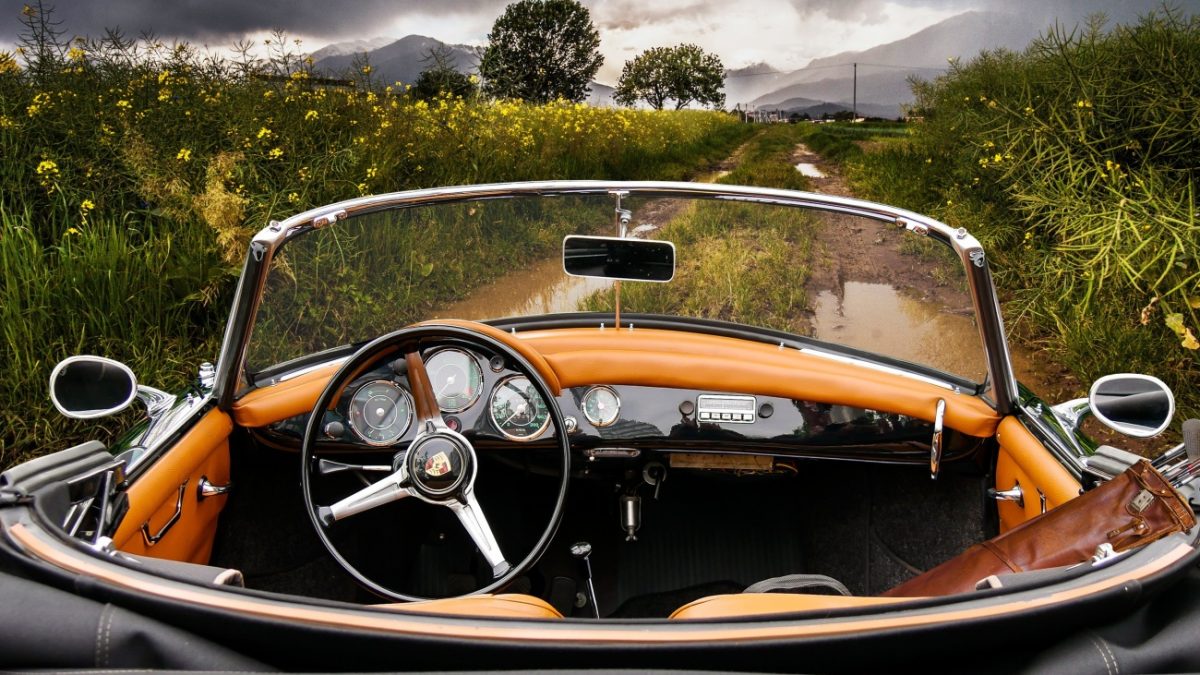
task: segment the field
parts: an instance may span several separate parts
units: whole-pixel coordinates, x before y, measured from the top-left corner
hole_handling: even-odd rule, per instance
[[[113,37],[94,43],[57,44],[30,16],[31,37],[43,47],[0,56],[0,321],[3,330],[3,360],[0,365],[0,467],[82,440],[84,426],[61,417],[50,406],[46,385],[52,365],[71,353],[96,353],[124,361],[149,385],[176,391],[194,377],[200,361],[213,361],[249,236],[269,222],[311,207],[360,195],[439,185],[560,178],[681,179],[724,157],[745,139],[750,130],[721,113],[608,110],[561,102],[542,106],[446,98],[418,101],[403,84],[378,82],[367,65],[345,83],[316,79],[293,43],[277,40],[268,62],[213,60],[188,46],[136,43]],[[545,253],[536,232],[514,231],[497,243],[499,270]],[[415,238],[411,257],[428,276],[453,231]],[[424,306],[461,289],[433,288],[416,299]],[[138,412],[108,420],[110,430],[128,426]],[[486,282],[486,274],[462,279],[468,285]]]
[[[1180,401],[1178,421],[1200,413],[1200,228],[1195,219],[1196,171],[1200,164],[1200,96],[1194,88],[1195,73],[1200,72],[1200,21],[1163,11],[1135,25],[1105,32],[1099,24],[1073,34],[1049,33],[1021,53],[990,53],[953,67],[949,75],[915,86],[922,122],[911,124],[909,133],[835,125],[813,129],[806,143],[841,160],[858,195],[930,214],[951,225],[968,227],[989,249],[1010,324],[1028,342],[1068,367],[1085,383],[1109,372],[1145,372],[1166,380]]]

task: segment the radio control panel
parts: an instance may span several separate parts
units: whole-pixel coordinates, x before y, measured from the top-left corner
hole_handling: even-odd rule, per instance
[[[698,396],[697,403],[697,419],[701,422],[713,422],[746,424],[755,423],[757,406],[756,398],[752,396],[718,395],[703,394]]]

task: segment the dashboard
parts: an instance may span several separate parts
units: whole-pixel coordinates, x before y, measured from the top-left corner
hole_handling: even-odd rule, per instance
[[[604,458],[635,458],[645,451],[835,458],[891,462],[927,463],[933,424],[920,419],[876,410],[770,396],[676,388],[597,383],[563,389],[557,399],[574,454],[586,462]],[[547,406],[525,376],[499,355],[485,353],[476,348],[452,344],[432,347],[421,353],[445,423],[480,447],[517,444],[550,445],[559,431],[553,427]],[[348,383],[333,409],[325,412],[318,444],[323,451],[400,450],[415,437],[413,402],[403,359],[379,363]],[[309,419],[307,414],[294,416],[256,430],[257,435],[276,446],[298,447]],[[972,453],[978,440],[950,432],[944,458],[949,461]]]

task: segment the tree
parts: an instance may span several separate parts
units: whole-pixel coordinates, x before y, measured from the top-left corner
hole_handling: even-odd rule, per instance
[[[589,11],[575,0],[520,0],[508,6],[492,27],[479,67],[485,90],[491,96],[544,103],[560,98],[574,102],[582,101],[590,91],[588,84],[604,61],[598,50],[600,36],[591,21]]]
[[[468,98],[474,95],[476,87],[471,78],[457,70],[455,57],[451,48],[444,44],[431,49],[422,60],[427,66],[419,75],[411,90],[416,99],[431,100],[443,94]]]
[[[626,63],[614,94],[614,100],[623,105],[631,106],[641,99],[655,109],[662,109],[669,100],[674,102],[674,108],[678,110],[695,102],[718,109],[724,106],[724,67],[718,56],[704,52],[698,45],[682,44],[674,47],[657,47],[649,49]]]

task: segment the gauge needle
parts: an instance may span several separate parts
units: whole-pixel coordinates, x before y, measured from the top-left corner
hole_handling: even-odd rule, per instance
[[[455,381],[455,376],[452,375],[447,378],[445,386],[437,393],[436,397],[441,397],[445,393],[447,389],[454,385]]]
[[[504,424],[506,424],[514,418],[525,413],[526,406],[523,402],[522,404],[518,405],[514,413],[504,420]]]

